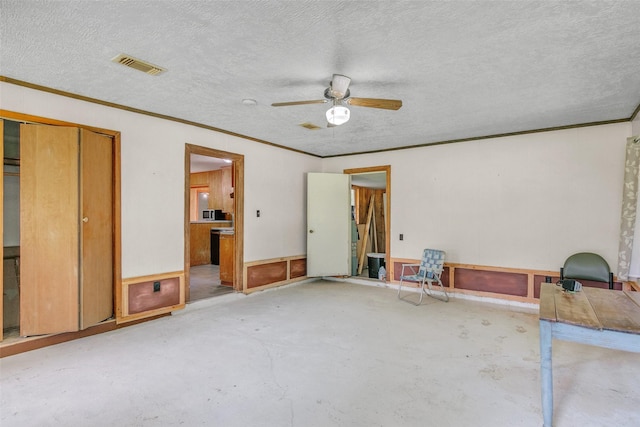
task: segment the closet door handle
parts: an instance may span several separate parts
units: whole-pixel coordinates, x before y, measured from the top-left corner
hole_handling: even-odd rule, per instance
[[[87,217],[83,217],[82,220],[83,223],[87,223],[89,220],[89,218]]]

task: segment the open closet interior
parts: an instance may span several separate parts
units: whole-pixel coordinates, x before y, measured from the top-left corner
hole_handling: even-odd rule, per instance
[[[19,122],[4,120],[0,122],[2,129],[3,142],[2,146],[4,162],[3,167],[3,183],[2,187],[3,197],[3,262],[2,267],[3,273],[2,314],[3,334],[5,338],[19,335],[20,316],[19,297],[20,269],[20,207],[19,188],[20,167]]]

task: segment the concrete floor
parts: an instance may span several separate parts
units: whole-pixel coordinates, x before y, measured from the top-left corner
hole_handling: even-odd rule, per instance
[[[395,290],[352,283],[317,281],[246,295],[230,294],[189,304],[186,309],[166,318],[6,358],[0,360],[0,424],[4,426],[298,426],[541,426],[537,313],[533,310],[453,298],[448,304],[428,298],[419,308],[396,300]],[[554,345],[555,427],[640,426],[640,361],[636,354],[556,341]]]

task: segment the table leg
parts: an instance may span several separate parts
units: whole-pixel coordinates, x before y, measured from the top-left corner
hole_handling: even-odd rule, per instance
[[[553,390],[552,367],[552,339],[551,322],[540,319],[540,354],[541,376],[541,384],[542,406],[544,427],[552,427],[553,409]]]

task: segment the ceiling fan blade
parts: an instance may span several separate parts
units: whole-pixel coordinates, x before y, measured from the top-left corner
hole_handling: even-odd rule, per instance
[[[402,101],[400,100],[383,99],[367,98],[349,98],[344,101],[349,105],[365,107],[393,110],[399,110],[402,106]]]
[[[272,103],[271,105],[275,107],[288,106],[300,105],[315,104],[321,104],[329,102],[326,98],[321,100],[316,100],[298,101],[288,102]]]

